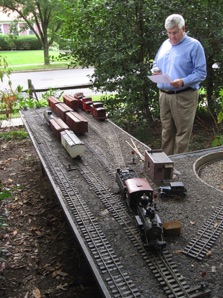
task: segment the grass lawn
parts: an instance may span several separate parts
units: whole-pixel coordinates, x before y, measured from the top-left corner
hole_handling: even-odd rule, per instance
[[[43,50],[35,50],[31,51],[0,51],[0,55],[4,57],[5,57],[9,67],[14,71],[34,70],[39,69],[43,69],[65,68],[67,67],[67,63],[66,61],[62,62],[54,62],[47,66],[44,65],[44,54]],[[54,56],[58,56],[59,54],[60,53],[54,51],[50,51],[49,54]]]

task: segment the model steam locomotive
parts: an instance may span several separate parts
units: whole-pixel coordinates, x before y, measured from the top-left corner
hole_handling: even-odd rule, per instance
[[[155,197],[153,190],[150,185],[148,181],[144,178],[139,178],[134,170],[129,168],[127,168],[122,170],[117,168],[116,177],[116,181],[119,187],[121,193],[123,197],[126,201],[129,208],[134,212],[137,226],[139,227],[144,244],[149,248],[163,249],[166,245],[166,243],[163,239],[163,233],[162,222],[157,212],[157,207],[154,201]]]

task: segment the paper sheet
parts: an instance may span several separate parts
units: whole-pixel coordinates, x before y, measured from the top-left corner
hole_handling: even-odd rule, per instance
[[[163,74],[165,75],[156,75],[148,76],[149,79],[155,83],[165,83],[169,84],[171,81],[171,79],[169,75],[167,74]]]

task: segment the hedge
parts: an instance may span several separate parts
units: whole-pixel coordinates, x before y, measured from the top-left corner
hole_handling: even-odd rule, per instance
[[[8,35],[0,34],[0,49],[1,51],[20,50],[40,50],[42,49],[42,45],[41,44],[35,35],[22,36],[12,35]]]

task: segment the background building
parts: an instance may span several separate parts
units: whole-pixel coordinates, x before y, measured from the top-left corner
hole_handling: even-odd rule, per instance
[[[0,7],[0,34],[5,34],[24,35],[32,35],[34,34],[32,30],[29,28],[27,28],[26,24],[23,19],[18,20],[18,13],[16,12],[11,12],[10,14],[6,13],[4,13],[2,7]],[[36,30],[36,26],[34,23],[34,27]]]

